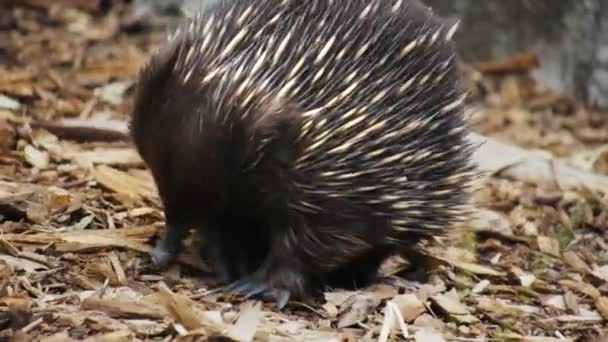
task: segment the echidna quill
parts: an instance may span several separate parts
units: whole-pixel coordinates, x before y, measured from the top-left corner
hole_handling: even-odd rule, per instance
[[[468,218],[471,181],[476,171],[471,158],[474,148],[466,139],[468,132],[463,113],[464,93],[460,86],[457,58],[451,40],[456,28],[413,0],[221,0],[173,32],[140,74],[131,125],[133,141],[152,173],[165,209],[166,233],[153,252],[153,260],[161,268],[173,262],[188,228],[196,228],[204,241],[200,251],[229,290],[273,300],[282,308],[290,298],[301,298],[327,286],[364,285],[372,281],[381,263],[391,255],[413,248],[421,239],[439,236],[455,224]]]

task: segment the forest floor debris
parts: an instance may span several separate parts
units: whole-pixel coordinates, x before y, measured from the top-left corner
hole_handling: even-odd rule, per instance
[[[183,255],[178,265],[163,273],[149,268],[148,255],[162,228],[163,215],[152,179],[126,137],[126,113],[130,112],[131,86],[137,71],[164,33],[163,28],[133,28],[120,0],[108,10],[102,1],[26,1],[0,6],[0,339],[15,341],[127,341],[142,340],[217,341],[278,341],[393,341],[407,339],[415,341],[604,341],[608,335],[608,200],[605,181],[608,176],[608,110],[586,107],[535,82],[529,72],[541,62],[530,51],[503,61],[494,61],[467,67],[466,77],[476,131],[498,143],[517,147],[518,156],[535,162],[525,164],[498,153],[475,197],[481,211],[471,230],[458,231],[450,241],[436,241],[428,250],[436,263],[428,283],[416,283],[399,276],[407,269],[407,262],[392,260],[382,267],[386,278],[367,288],[356,291],[332,290],[319,299],[289,303],[285,311],[276,311],[272,304],[244,300],[218,290],[213,276],[192,255]],[[565,184],[550,166],[554,159],[576,171]],[[538,172],[532,167],[541,159],[544,169]]]

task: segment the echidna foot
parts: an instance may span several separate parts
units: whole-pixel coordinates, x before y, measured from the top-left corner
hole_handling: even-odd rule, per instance
[[[175,256],[163,246],[158,244],[151,253],[151,258],[154,265],[155,266],[160,269],[166,268],[173,260]]]
[[[281,288],[272,286],[269,281],[264,280],[258,273],[252,275],[246,276],[224,287],[226,291],[238,293],[242,295],[247,299],[253,297],[259,296],[265,299],[275,301],[276,304],[279,310],[285,307],[291,296],[291,291],[285,288]]]
[[[163,236],[157,243],[151,254],[152,261],[156,267],[162,269],[167,267],[177,259],[178,254],[182,241],[187,230],[180,225],[167,222],[165,226],[165,231]]]

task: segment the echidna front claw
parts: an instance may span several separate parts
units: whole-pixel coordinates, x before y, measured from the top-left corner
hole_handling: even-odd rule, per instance
[[[229,284],[225,286],[224,287],[224,291],[229,292],[241,292],[236,290],[239,289],[245,284],[246,284],[249,279],[249,277],[244,277],[240,279]]]
[[[279,310],[285,307],[291,296],[291,292],[286,289],[273,288],[268,282],[256,279],[254,276],[247,276],[228,285],[223,288],[229,292],[234,292],[244,296],[245,299],[247,299],[258,296],[266,299],[275,301],[275,302]]]
[[[276,289],[273,294],[274,299],[276,303],[278,309],[281,310],[285,307],[289,300],[291,296],[291,292],[289,290],[281,289]]]
[[[176,257],[160,244],[154,248],[151,254],[151,258],[153,263],[156,268],[162,269],[166,268],[172,261]]]
[[[181,244],[187,230],[182,225],[173,223],[169,220],[165,226],[165,230],[164,235],[157,243],[151,254],[151,258],[155,266],[160,269],[166,268],[174,262],[177,258]]]
[[[256,295],[268,290],[268,285],[262,282],[253,280],[253,277],[248,276],[241,279],[227,286],[226,289],[228,291],[238,293],[242,295],[246,298],[249,298]]]

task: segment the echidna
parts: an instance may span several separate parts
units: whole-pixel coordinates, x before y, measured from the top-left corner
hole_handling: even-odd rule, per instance
[[[289,298],[301,298],[325,286],[369,283],[387,256],[413,248],[420,239],[438,236],[467,217],[470,193],[469,186],[475,174],[471,156],[475,148],[466,141],[468,130],[463,115],[464,93],[460,85],[456,54],[450,40],[457,27],[434,15],[431,10],[414,0],[221,0],[177,29],[160,48],[140,75],[131,125],[134,143],[153,174],[165,209],[166,231],[153,253],[153,262],[162,267],[172,262],[189,227],[198,230],[204,242],[201,252],[229,289],[251,296],[271,297],[282,308]]]

